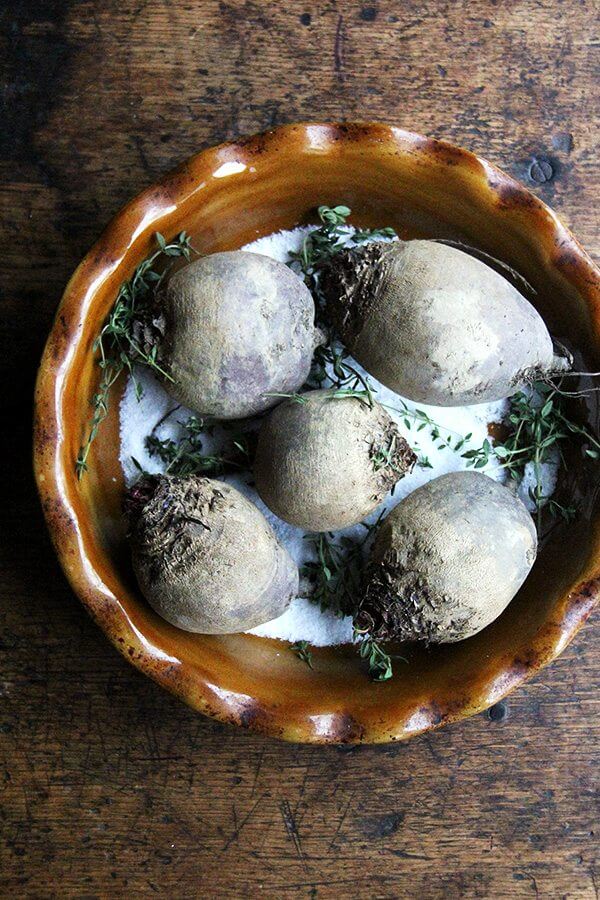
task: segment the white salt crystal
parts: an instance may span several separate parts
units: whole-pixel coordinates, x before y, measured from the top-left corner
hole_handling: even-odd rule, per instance
[[[365,521],[371,525],[383,511],[391,509],[416,488],[443,474],[467,468],[467,461],[460,456],[466,450],[480,447],[488,435],[488,423],[501,421],[507,410],[507,401],[463,407],[433,407],[406,401],[368,375],[376,400],[384,405],[415,452],[430,461],[431,468],[416,467],[397,484],[394,492]],[[171,410],[176,410],[156,429],[157,438],[177,440],[181,436],[183,423],[192,413],[174,402],[146,368],[136,371],[136,379],[142,390],[142,398],[138,400],[133,379],[129,379],[122,399],[120,411],[120,459],[126,483],[131,484],[140,474],[133,457],[146,472],[157,473],[164,470],[164,465],[146,451],[145,440],[155,425]],[[339,618],[327,611],[323,612],[306,598],[300,597],[294,600],[286,612],[277,619],[253,629],[252,634],[291,641],[305,640],[316,647],[352,641],[352,621],[350,617]],[[223,479],[235,486],[263,512],[279,539],[299,566],[314,559],[314,550],[304,531],[280,520],[263,503],[251,483],[251,474],[227,475]],[[304,237],[312,230],[311,226],[276,233],[245,246],[243,250],[260,253],[286,263],[290,252],[300,249]],[[439,447],[427,428],[417,432],[417,424],[411,421],[410,429],[405,423],[406,415],[402,402],[411,410],[421,410],[442,427],[442,435],[455,441],[469,433],[472,438],[457,452]],[[557,464],[543,465],[544,495],[551,495],[556,483]],[[536,482],[529,466],[518,493],[531,509],[532,504],[527,495],[528,488]],[[481,472],[499,481],[505,481],[504,471],[493,458]],[[208,453],[219,446],[226,432],[219,428],[202,443]],[[360,524],[341,531],[339,536],[360,537],[366,533]],[[363,369],[349,357],[348,362],[367,377]]]
[[[549,460],[540,465],[539,479],[542,495],[545,499],[551,497],[556,488],[558,476],[559,459],[558,452],[554,452]],[[526,464],[524,471],[523,477],[518,487],[517,494],[531,513],[535,512],[536,506],[529,493],[530,490],[535,490],[537,483],[537,476],[535,470],[534,464],[530,462]]]

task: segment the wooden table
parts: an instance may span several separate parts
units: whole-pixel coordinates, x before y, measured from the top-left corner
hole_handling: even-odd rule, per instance
[[[592,53],[598,8],[592,0],[458,0],[276,3],[253,0],[96,0],[79,2],[11,2],[3,5],[4,63],[0,164],[3,238],[0,265],[4,449],[0,597],[0,890],[3,896],[110,897],[116,896],[283,897],[598,897],[598,735],[599,633],[592,622],[558,662],[491,712],[403,745],[336,749],[284,745],[213,723],[190,711],[132,669],[95,628],[66,584],[46,537],[30,474],[30,396],[37,361],[64,284],[82,254],[125,201],[187,155],[217,141],[297,119],[367,118],[392,122],[469,147],[513,173],[554,206],[591,252],[598,254],[598,92]]]

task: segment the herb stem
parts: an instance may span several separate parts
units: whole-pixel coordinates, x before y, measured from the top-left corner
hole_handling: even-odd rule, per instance
[[[127,370],[133,378],[137,398],[141,400],[141,387],[135,378],[134,364],[146,366],[166,380],[172,382],[173,378],[156,359],[157,344],[147,353],[134,337],[134,330],[145,314],[149,314],[152,302],[157,290],[175,258],[182,257],[189,261],[193,249],[186,232],[182,232],[168,244],[161,234],[157,233],[156,238],[159,248],[137,266],[130,280],[121,284],[115,302],[94,342],[93,348],[98,354],[97,364],[103,373],[98,388],[91,401],[93,412],[87,439],[80,449],[76,462],[76,472],[79,479],[89,468],[88,461],[91,447],[108,412],[110,390],[122,372]],[[167,262],[161,272],[156,272],[155,265],[159,260]]]

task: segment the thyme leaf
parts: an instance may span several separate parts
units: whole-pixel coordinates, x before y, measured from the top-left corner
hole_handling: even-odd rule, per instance
[[[319,324],[323,325],[328,336],[325,344],[316,349],[311,375],[309,379],[309,387],[332,387],[338,391],[337,397],[347,396],[349,392],[373,406],[372,388],[367,378],[346,361],[350,355],[335,339],[324,316],[325,302],[319,283],[319,269],[338,252],[346,247],[369,240],[391,239],[397,236],[393,228],[367,229],[352,229],[346,222],[352,211],[347,206],[339,205],[335,207],[321,206],[317,209],[321,225],[307,234],[299,251],[290,253],[288,265],[303,278],[314,297]]]
[[[317,210],[321,225],[306,235],[299,251],[290,252],[290,267],[303,277],[315,299],[320,314],[322,313],[324,301],[319,284],[319,268],[345,247],[371,240],[391,239],[397,236],[395,230],[391,228],[367,229],[352,229],[346,222],[351,213],[350,208],[342,205],[331,207],[321,205]]]
[[[371,637],[367,635],[359,642],[359,654],[361,658],[367,660],[370,675],[373,681],[382,682],[390,679],[393,675],[393,668],[392,657]],[[355,630],[355,637],[361,637],[361,632]]]
[[[97,363],[102,372],[99,385],[91,400],[93,412],[87,437],[79,452],[76,462],[76,472],[79,480],[89,468],[88,459],[91,447],[108,412],[110,390],[123,371],[127,370],[133,378],[137,397],[141,399],[141,387],[135,378],[134,365],[146,366],[164,378],[172,381],[172,377],[161,366],[158,360],[156,344],[147,349],[137,333],[139,324],[149,313],[152,300],[164,277],[177,257],[182,257],[189,260],[193,249],[188,234],[182,232],[169,242],[158,232],[155,237],[159,248],[137,266],[131,279],[121,284],[114,304],[93,344],[93,349],[97,356]]]
[[[298,658],[307,664],[313,670],[312,658],[312,654],[310,650],[308,641],[304,640],[299,640],[290,646],[290,650],[295,653]]]
[[[333,388],[335,392],[335,397],[339,399],[350,395],[360,399],[372,408],[374,401],[372,387],[368,379],[358,369],[346,362],[349,355],[348,351],[331,341],[326,344],[317,348],[315,352],[311,374],[309,378],[308,387],[313,388]]]
[[[533,465],[535,482],[529,493],[538,525],[540,529],[542,508],[546,507],[552,516],[561,516],[570,522],[575,514],[573,506],[566,507],[544,494],[542,466],[558,454],[559,467],[565,470],[566,464],[561,445],[571,440],[575,436],[589,445],[585,450],[586,455],[593,459],[600,458],[600,440],[587,429],[574,421],[569,414],[564,396],[559,385],[546,382],[536,382],[530,394],[520,391],[510,398],[506,424],[510,432],[502,443],[494,444],[487,438],[479,448],[466,451],[462,454],[468,466],[477,469],[485,467],[493,457],[515,483],[523,478],[526,466]]]
[[[354,616],[357,610],[362,586],[362,577],[369,541],[382,520],[384,512],[371,524],[361,523],[366,532],[357,539],[325,533],[307,536],[315,548],[316,560],[305,564],[302,569],[302,575],[310,580],[313,588],[310,598],[312,602],[319,604],[322,611],[329,610],[339,617]],[[360,657],[367,661],[370,676],[375,681],[385,681],[393,676],[393,659],[369,634],[354,628],[354,637]]]
[[[169,439],[160,440],[155,433],[156,429],[145,439],[145,445],[149,454],[165,463],[165,473],[183,477],[196,474],[217,475],[231,469],[242,469],[248,466],[249,450],[245,434],[235,435],[230,452],[212,453],[204,453],[203,441],[207,432],[206,422],[195,416],[191,416],[184,422],[179,423],[183,429],[183,436],[177,440]]]
[[[312,543],[315,553],[316,559],[305,563],[301,569],[301,575],[310,581],[312,587],[310,601],[319,605],[321,611],[328,610],[340,618],[351,614],[356,604],[360,585],[360,575],[363,559],[363,541],[347,538],[336,538],[331,532],[312,535],[307,535],[305,539]]]

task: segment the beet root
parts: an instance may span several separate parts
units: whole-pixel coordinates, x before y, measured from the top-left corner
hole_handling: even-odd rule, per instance
[[[377,402],[371,406],[356,397],[340,397],[335,390],[314,390],[283,402],[265,419],[259,434],[254,468],[257,490],[268,507],[285,521],[313,532],[337,530],[361,521],[379,504],[390,489],[414,464],[415,456],[385,409]]]
[[[187,631],[214,634],[245,631],[281,615],[298,591],[298,570],[288,553],[279,543],[261,512],[238,491],[227,483],[198,476],[182,478],[167,476],[151,476],[131,489],[126,507],[131,525],[131,544],[133,567],[142,592],[155,611],[172,624]]]
[[[527,576],[536,557],[537,537],[531,517],[522,502],[504,486],[479,473],[459,472],[442,476],[415,490],[393,510],[381,524],[373,547],[367,572],[368,583],[355,620],[357,628],[380,640],[422,640],[428,643],[456,642],[476,634],[498,617],[512,599]]]
[[[160,363],[173,380],[165,382],[165,387],[175,399],[201,415],[224,419],[237,419],[257,414],[280,402],[273,394],[296,392],[308,377],[315,347],[322,341],[322,333],[314,326],[315,306],[308,288],[287,266],[260,254],[234,251],[206,256],[182,268],[170,277],[157,299],[159,334],[157,353]]]
[[[569,369],[572,361],[562,352],[557,354],[546,325],[532,304],[503,276],[478,259],[454,247],[428,240],[414,240],[406,242],[374,243],[336,253],[321,274],[321,284],[327,299],[327,311],[348,349],[371,375],[404,397],[431,405],[454,406],[489,402],[505,398],[526,385]]]

